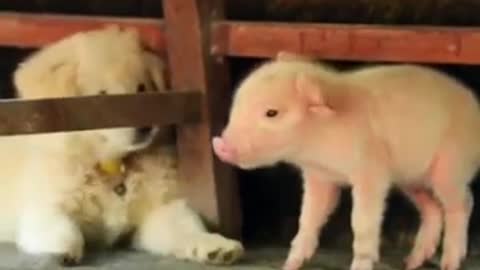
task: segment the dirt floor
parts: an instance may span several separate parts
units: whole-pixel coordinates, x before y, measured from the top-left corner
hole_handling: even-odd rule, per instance
[[[127,270],[140,269],[145,270],[156,269],[195,270],[199,269],[206,270],[221,270],[225,269],[242,270],[262,270],[279,269],[286,254],[287,250],[278,248],[270,248],[254,249],[250,250],[245,258],[235,266],[229,267],[216,267],[178,261],[172,259],[162,258],[138,252],[126,251],[112,251],[101,253],[91,254],[86,257],[82,266],[63,268],[60,267],[51,260],[44,258],[36,258],[17,253],[14,247],[5,245],[0,245],[0,270],[6,270],[61,269],[84,270]],[[328,270],[347,270],[351,256],[349,251],[335,250],[320,250],[315,258],[305,269]],[[376,270],[398,270],[402,269],[402,259],[405,252],[395,251],[384,251],[382,258],[382,262],[377,265]],[[472,254],[465,265],[464,269],[472,270],[480,269],[480,258],[479,254]],[[422,269],[438,269],[438,257],[429,265]]]

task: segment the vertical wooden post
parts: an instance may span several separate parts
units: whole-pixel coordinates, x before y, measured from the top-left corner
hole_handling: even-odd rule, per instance
[[[228,78],[228,67],[223,58],[213,57],[211,51],[211,22],[223,18],[223,0],[164,0],[163,4],[167,51],[172,88],[178,91],[193,90],[198,90],[204,93],[203,120],[201,124],[179,126],[177,130],[177,145],[180,159],[179,163],[182,185],[192,206],[202,214],[210,224],[227,236],[239,238],[241,229],[241,214],[237,184],[232,168],[218,161],[213,154],[210,141],[212,134],[219,132],[226,119],[228,112]]]

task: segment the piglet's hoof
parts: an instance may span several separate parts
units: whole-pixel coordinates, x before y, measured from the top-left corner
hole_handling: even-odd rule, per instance
[[[355,257],[351,265],[350,270],[373,270],[374,268],[374,261],[372,258],[368,257]]]
[[[302,266],[304,262],[303,259],[298,258],[296,259],[290,259],[286,261],[282,268],[282,270],[297,270],[301,269]]]

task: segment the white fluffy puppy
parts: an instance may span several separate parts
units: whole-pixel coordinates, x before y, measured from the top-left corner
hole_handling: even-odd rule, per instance
[[[189,208],[176,189],[177,178],[175,149],[172,144],[159,146],[149,153],[135,156],[127,163],[110,162],[121,160],[134,151],[142,149],[150,145],[156,132],[152,129],[118,128],[77,132],[65,132],[39,135],[0,137],[1,188],[0,193],[0,241],[16,243],[22,251],[32,254],[57,256],[67,263],[77,263],[82,259],[85,244],[111,246],[123,236],[133,234],[133,247],[154,253],[207,263],[231,263],[243,255],[243,247],[239,242],[225,238],[217,234],[208,233],[196,213]],[[14,81],[20,98],[26,99],[79,96],[102,94],[121,94],[153,89],[164,90],[161,61],[152,54],[143,50],[137,32],[110,28],[75,34],[42,49],[20,64],[14,75]]]

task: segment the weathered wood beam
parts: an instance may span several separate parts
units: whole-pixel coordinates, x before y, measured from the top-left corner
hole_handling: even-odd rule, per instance
[[[246,57],[270,57],[280,50],[289,50],[333,60],[385,61],[408,62],[475,64],[480,63],[480,54],[477,49],[480,45],[480,28],[450,27],[381,26],[371,25],[280,23],[263,23],[224,21],[216,21],[214,27],[213,51],[218,55]],[[0,12],[0,46],[9,46],[25,48],[40,47],[79,31],[85,31],[116,23],[122,27],[133,27],[138,29],[146,45],[157,51],[163,51],[165,47],[165,39],[162,20],[151,19],[61,15]]]
[[[114,17],[86,16],[61,15],[6,12],[0,12],[0,46],[7,46],[23,48],[32,48],[41,47],[77,32],[91,30],[114,24],[123,27],[132,27],[137,29],[146,45],[156,51],[163,51],[164,47],[164,40],[161,20],[157,19],[124,18]]]
[[[239,238],[241,231],[241,216],[238,187],[232,167],[225,165],[214,157],[211,146],[211,140],[212,134],[218,134],[225,123],[228,113],[229,102],[228,79],[228,65],[223,57],[213,57],[210,52],[211,42],[211,23],[224,17],[223,0],[163,0],[167,51],[172,88],[181,91],[192,89],[198,89],[205,94],[206,102],[202,112],[205,121],[199,124],[179,125],[177,135],[177,142],[180,160],[179,164],[182,185],[191,203],[212,226],[228,236]]]
[[[153,124],[162,125],[178,124],[186,122],[195,122],[201,120],[201,108],[202,94],[198,92],[176,92],[172,93],[150,93],[126,95],[94,96],[49,99],[27,100],[0,100],[0,136],[8,135],[41,133],[65,131],[76,131],[92,129],[134,126],[139,127]]]
[[[305,54],[329,60],[382,61],[402,62],[476,64],[480,64],[480,28],[438,27],[415,27],[407,26],[401,27],[366,25],[324,24],[253,23],[249,22],[224,22],[215,23],[215,46],[213,50],[216,54],[243,57],[271,57],[281,50],[286,50]]]

